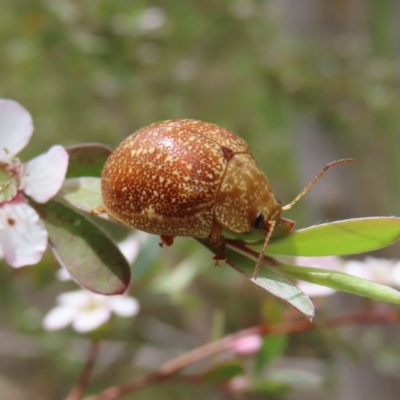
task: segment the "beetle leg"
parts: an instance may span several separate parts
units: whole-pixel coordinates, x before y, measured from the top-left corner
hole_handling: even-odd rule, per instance
[[[160,235],[161,242],[159,243],[160,247],[167,246],[171,246],[174,242],[174,240],[175,236],[169,235]]]
[[[226,260],[225,251],[226,246],[225,242],[225,238],[221,235],[222,231],[222,226],[215,222],[214,222],[212,226],[211,232],[210,235],[211,244],[214,246],[218,247],[218,252],[213,258],[214,261],[216,266],[219,266],[219,262],[221,261],[225,261]]]
[[[263,247],[260,253],[259,254],[252,280],[256,281],[257,280],[260,269],[264,256],[267,246],[274,230],[276,225],[276,221],[272,220],[273,221],[267,221],[266,225],[269,225],[268,229],[262,228],[264,229],[260,230],[266,232],[266,236]]]
[[[106,211],[103,205],[99,205],[97,206],[92,209],[91,209],[90,213],[94,215],[98,215],[106,212]]]
[[[225,250],[226,246],[224,237],[221,237],[221,241],[219,245],[218,246],[218,252],[213,258],[213,259],[215,262],[215,266],[219,266],[219,262],[224,261],[226,261]]]

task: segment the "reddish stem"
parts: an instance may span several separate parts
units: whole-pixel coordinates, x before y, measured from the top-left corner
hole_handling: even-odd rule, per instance
[[[400,313],[395,311],[391,311],[384,313],[360,313],[328,318],[324,321],[316,325],[306,320],[299,320],[281,323],[275,325],[261,324],[224,337],[221,339],[204,345],[194,349],[165,363],[157,370],[147,375],[119,385],[113,386],[96,395],[87,397],[83,400],[110,400],[115,399],[127,393],[135,391],[150,384],[162,381],[169,378],[177,373],[184,368],[198,361],[225,350],[231,348],[235,341],[244,337],[256,334],[262,335],[275,334],[285,334],[301,332],[323,327],[333,327],[359,323],[389,323],[400,322]]]
[[[67,396],[65,400],[79,400],[81,397],[90,379],[91,374],[97,357],[99,346],[99,341],[92,341],[87,357],[85,365],[83,369],[79,380],[75,386],[71,390]]]

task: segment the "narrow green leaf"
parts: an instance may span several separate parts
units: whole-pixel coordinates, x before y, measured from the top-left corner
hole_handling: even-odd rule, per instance
[[[68,178],[88,176],[100,177],[104,165],[107,159],[112,152],[111,148],[105,145],[97,143],[86,143],[68,147],[67,149],[66,149],[69,155],[69,163],[66,177]]]
[[[276,268],[281,272],[285,273],[295,278],[324,286],[330,287],[334,289],[354,294],[370,298],[397,304],[400,304],[400,292],[387,286],[341,272],[316,268],[299,266],[283,265]]]
[[[159,236],[148,234],[148,239],[140,244],[139,252],[134,262],[132,270],[132,277],[135,281],[138,279],[143,277],[149,270],[153,266],[155,261],[159,255],[161,248],[159,245],[160,240]]]
[[[65,267],[76,281],[86,288],[94,292],[109,295],[123,293],[128,287],[130,280],[130,268],[125,258],[111,238],[104,232],[86,218],[65,206],[54,201],[43,204],[31,203],[44,222],[49,235],[49,244],[60,263]]]
[[[172,271],[168,270],[160,271],[152,281],[150,286],[155,292],[168,294],[172,296],[185,291],[199,273],[199,272],[207,267],[207,262],[204,253],[197,255],[192,253],[192,257],[188,259],[184,259],[179,263],[177,263]],[[157,254],[159,251],[160,246],[157,246],[150,251]],[[135,272],[134,271],[136,277],[136,270]]]
[[[281,368],[278,367],[272,370],[268,375],[269,380],[276,382],[285,383],[291,387],[306,389],[310,389],[320,387],[322,383],[322,380],[320,372],[312,371],[296,367],[285,366]]]
[[[296,231],[276,238],[272,238],[267,248],[267,253],[286,255],[319,256],[354,254],[374,250],[388,245],[400,239],[400,218],[392,217],[375,217],[369,218],[353,219],[333,222],[319,225]],[[250,247],[259,250],[263,247],[261,241]]]
[[[290,281],[269,268],[271,265],[267,264],[267,259],[264,260],[264,264],[261,269],[257,280],[253,280],[253,276],[256,262],[248,255],[244,255],[228,247],[225,252],[227,259],[227,263],[237,271],[241,273],[248,278],[259,287],[276,296],[297,310],[310,320],[312,320],[314,313],[314,308],[310,299],[294,284]],[[210,244],[209,240],[204,240],[196,239],[202,244],[215,254],[216,254],[218,249]]]
[[[314,315],[314,307],[310,299],[294,284],[280,275],[267,268],[262,268],[257,279],[251,278],[250,279],[253,283],[276,296],[300,312],[312,322]]]
[[[276,380],[271,379],[267,378],[261,378],[259,379],[250,379],[248,386],[248,391],[255,392],[264,392],[270,394],[277,395],[286,393],[290,392],[291,388],[290,384]]]

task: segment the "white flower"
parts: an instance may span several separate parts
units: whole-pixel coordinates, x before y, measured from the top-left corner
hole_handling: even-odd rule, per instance
[[[28,143],[33,132],[33,122],[30,113],[18,103],[12,100],[0,99],[0,254],[12,267],[21,267],[39,262],[47,246],[47,233],[43,223],[34,209],[29,205],[25,195],[40,203],[45,203],[57,193],[63,184],[68,164],[68,154],[62,146],[53,146],[45,153],[33,159],[27,163],[21,163],[16,156]]]
[[[369,261],[373,258],[368,258],[363,261],[359,260],[347,260],[344,264],[343,268],[343,272],[347,273],[354,276],[364,279],[370,280],[374,280],[372,270],[374,266],[374,263]],[[385,270],[389,266],[385,264],[383,267]]]
[[[140,246],[140,239],[139,237],[140,233],[136,232],[132,232],[123,240],[117,243],[120,250],[125,257],[129,264],[132,264],[135,260],[138,254]]]
[[[343,272],[362,278],[376,282],[385,285],[400,287],[400,261],[397,260],[383,259],[371,257],[367,257],[363,260],[349,260],[344,263],[344,268]]]
[[[156,7],[151,7],[144,10],[143,11],[138,21],[138,30],[144,32],[154,30],[161,28],[166,22],[166,16],[162,8]]]
[[[329,287],[318,285],[310,282],[304,281],[299,281],[297,285],[298,288],[309,297],[311,298],[322,297],[328,296],[336,292],[336,290]]]
[[[96,329],[106,322],[111,318],[113,312],[118,315],[124,317],[130,317],[136,315],[139,310],[139,302],[135,299],[124,295],[108,296],[93,293],[87,290],[80,290],[64,293],[58,296],[57,301],[60,304],[48,312],[43,321],[44,328],[48,330],[56,330],[64,328],[70,324],[78,332],[85,333]]]
[[[342,266],[342,262],[339,258],[335,256],[313,257],[307,257],[299,256],[295,258],[295,263],[296,265],[333,270],[341,270]],[[324,297],[332,294],[336,292],[336,290],[328,287],[319,285],[309,282],[303,281],[299,281],[297,285],[299,289],[303,291],[307,296],[312,297]]]

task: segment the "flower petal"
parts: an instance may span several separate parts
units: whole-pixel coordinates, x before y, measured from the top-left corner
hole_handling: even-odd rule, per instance
[[[62,266],[60,266],[62,267],[58,270],[56,275],[58,280],[63,281],[68,281],[72,279],[70,274],[66,268]]]
[[[43,203],[47,201],[57,193],[61,187],[64,181],[68,165],[68,159],[69,157],[67,151],[61,145],[54,145],[47,152],[38,156],[27,163],[21,182],[24,193],[25,193],[39,203]]]
[[[0,159],[4,161],[13,158],[18,152],[24,148],[29,141],[33,131],[33,122],[30,113],[23,107],[15,101],[7,99],[0,99]]]
[[[135,233],[128,234],[127,238],[117,244],[122,253],[130,264],[132,264],[138,254],[140,246],[138,238],[135,231]]]
[[[302,256],[298,256],[294,258],[296,266],[297,265],[311,267],[328,269],[329,270],[340,271],[342,267],[343,261],[339,257],[335,256],[324,256],[318,257]]]
[[[307,296],[315,298],[316,297],[323,297],[328,296],[336,292],[336,290],[325,286],[321,286],[310,282],[302,281],[297,282],[297,287],[307,295]]]
[[[82,290],[77,290],[61,293],[57,298],[57,303],[78,309],[83,308],[88,304],[91,304],[94,294],[87,290],[81,289]]]
[[[36,212],[28,205],[24,203],[9,203],[1,206],[0,211],[0,245],[3,249],[6,261],[12,266],[17,268],[22,266],[35,264],[40,261],[47,245],[47,240],[48,236],[43,223]]]
[[[369,280],[374,280],[371,270],[368,265],[367,266],[365,262],[358,260],[349,260],[345,262],[344,269],[343,273],[344,272],[348,274],[353,275],[357,277]]]
[[[78,332],[83,333],[91,331],[96,329],[106,322],[106,321],[110,319],[111,315],[111,311],[106,308],[96,308],[89,311],[82,312],[76,316],[74,321],[72,324],[73,328]]]
[[[140,307],[138,301],[134,298],[121,295],[117,295],[109,298],[107,302],[112,311],[121,316],[126,317],[130,317],[136,315],[138,312]]]
[[[56,330],[64,328],[68,325],[73,321],[76,314],[76,310],[67,306],[57,306],[49,311],[44,318],[42,323],[44,328],[47,330]]]
[[[247,336],[237,339],[233,344],[232,349],[236,354],[245,356],[247,355],[251,355],[257,352],[261,347],[263,342],[261,336],[256,334],[251,335]]]

